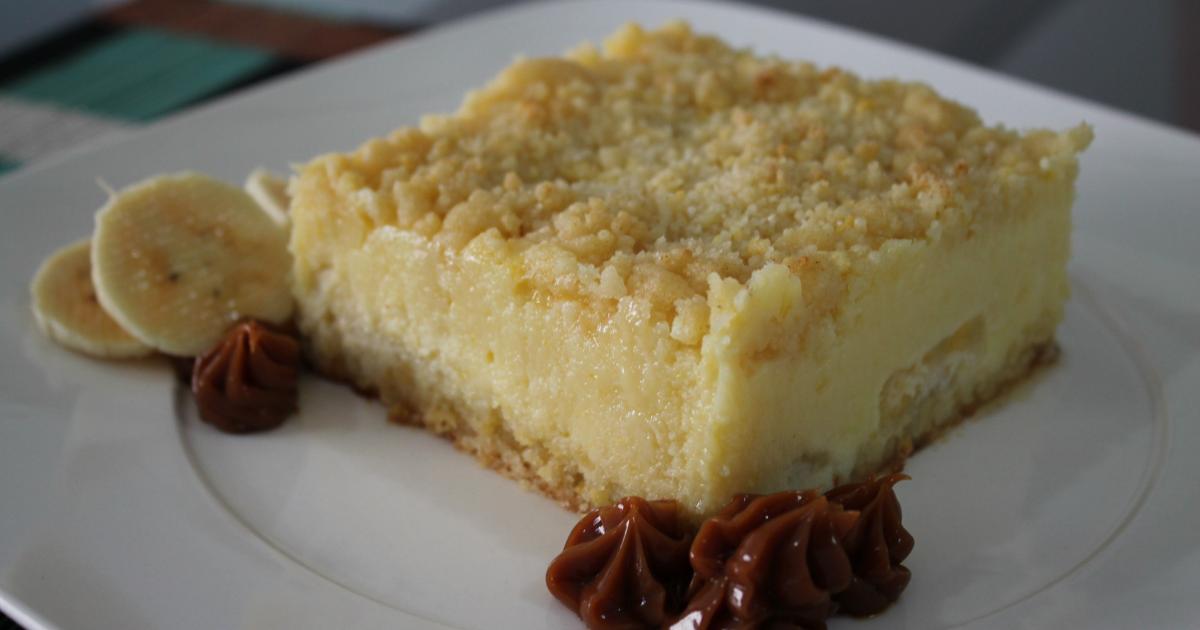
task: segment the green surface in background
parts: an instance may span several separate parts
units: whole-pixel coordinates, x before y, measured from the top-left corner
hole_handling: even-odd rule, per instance
[[[28,99],[86,111],[103,116],[135,121],[145,121],[172,111],[257,73],[274,63],[276,58],[265,51],[152,29],[134,29],[104,40],[57,64],[0,87],[1,92]]]
[[[0,157],[0,176],[10,171],[17,169],[21,165],[16,162],[11,162],[4,159]]]

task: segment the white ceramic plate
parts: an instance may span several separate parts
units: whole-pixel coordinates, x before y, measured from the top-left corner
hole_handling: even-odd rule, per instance
[[[463,91],[482,82],[518,54],[554,54],[584,39],[599,39],[629,19],[655,24],[680,15],[743,46],[847,67],[868,76],[918,78],[1012,126],[1068,127],[1084,119],[1095,125],[1097,140],[1083,158],[1071,273],[1075,291],[1060,333],[1064,358],[1008,399],[911,459],[912,481],[899,489],[917,546],[909,561],[915,579],[900,603],[875,621],[834,620],[833,628],[1186,627],[1200,615],[1200,301],[1200,140],[1177,131],[902,46],[792,16],[726,5],[598,1],[528,5],[460,22],[237,96],[108,144],[0,180],[0,608],[32,627],[156,628],[373,627],[550,628],[578,625],[543,587],[543,572],[576,517],[479,466],[435,437],[385,423],[383,408],[318,379],[303,383],[302,416],[274,433],[241,438],[219,434],[196,421],[190,400],[161,362],[106,363],[80,358],[39,337],[28,312],[27,280],[47,252],[90,232],[93,211],[104,201],[96,177],[121,186],[155,173],[190,167],[238,182],[255,165],[284,166],[323,151],[348,148],[427,112],[453,110]]]

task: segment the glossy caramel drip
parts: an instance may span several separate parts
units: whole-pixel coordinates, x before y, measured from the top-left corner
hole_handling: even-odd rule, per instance
[[[583,517],[571,532],[561,553],[551,564],[545,577],[550,592],[571,610],[576,611],[589,628],[659,628],[681,611],[685,586],[691,573],[687,557],[691,536],[674,501],[650,501],[637,497],[628,497],[613,505],[593,510]]]
[[[202,419],[220,430],[233,433],[245,433],[268,430],[277,426],[296,410],[300,359],[300,345],[294,337],[271,329],[257,321],[249,320],[234,325],[214,348],[196,359],[192,372],[192,389]]]

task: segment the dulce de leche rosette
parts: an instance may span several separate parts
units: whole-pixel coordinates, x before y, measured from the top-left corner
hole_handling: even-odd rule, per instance
[[[679,504],[669,501],[647,501],[636,496],[588,513],[573,529],[564,549],[547,571],[547,584],[553,594],[582,618],[589,628],[670,628],[674,630],[705,630],[771,627],[825,628],[825,621],[834,614],[862,616],[878,613],[896,600],[907,585],[911,574],[901,563],[913,549],[913,538],[902,525],[900,506],[892,487],[907,475],[894,474],[860,483],[844,485],[822,494],[816,490],[737,495],[719,513],[705,521],[695,535],[681,524]]]
[[[893,486],[900,481],[910,479],[906,474],[892,474],[863,483],[840,486],[825,494],[829,502],[840,504],[848,513],[857,513],[858,517],[842,538],[842,543],[851,555],[854,571],[851,581],[847,588],[835,596],[839,612],[855,616],[864,616],[878,613],[897,600],[910,581],[911,572],[901,564],[913,549],[915,539],[903,526],[900,503],[893,490]]]
[[[276,427],[297,409],[298,379],[301,357],[299,344],[295,338],[256,321],[248,320],[234,325],[217,345],[196,360],[192,372],[192,388],[201,419],[225,432],[244,433],[268,430]]]
[[[691,550],[691,563],[696,572],[690,590],[689,607],[672,628],[756,627],[769,623],[791,624],[804,628],[821,627],[835,609],[834,595],[848,587],[853,579],[852,560],[842,541],[859,517],[814,491],[784,492],[765,496],[737,495],[723,511],[702,525]]]
[[[545,577],[550,592],[566,606],[577,613],[589,628],[616,628],[661,627],[678,613],[684,602],[684,589],[691,573],[687,558],[692,536],[675,501],[648,501],[639,497],[628,497],[613,505],[594,509],[582,518],[569,535],[563,551],[551,564]]]

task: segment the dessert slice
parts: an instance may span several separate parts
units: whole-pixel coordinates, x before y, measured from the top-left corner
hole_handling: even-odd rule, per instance
[[[976,114],[919,84],[862,80],[850,74],[735,49],[676,22],[652,33],[627,25],[599,49],[585,45],[560,59],[520,59],[448,116],[435,116],[347,153],[321,156],[302,168],[292,183],[294,290],[310,355],[321,370],[377,392],[398,417],[443,434],[484,462],[577,508],[606,504],[626,495],[678,499],[694,514],[712,513],[736,493],[828,486],[896,465],[915,447],[1023,374],[1051,348],[1069,288],[1065,272],[1077,155],[1091,140],[1089,128],[1024,133],[983,125]]]

